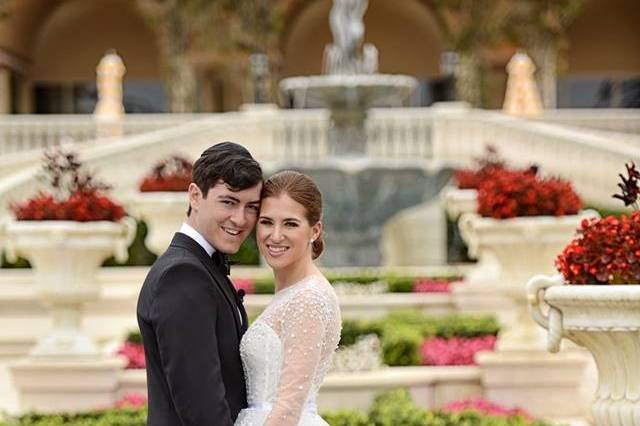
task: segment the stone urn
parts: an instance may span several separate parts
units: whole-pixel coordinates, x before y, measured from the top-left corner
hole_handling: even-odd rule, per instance
[[[599,383],[591,409],[595,425],[617,425],[640,426],[640,285],[566,285],[561,275],[551,276],[537,275],[527,283],[527,298],[531,316],[540,326],[547,330],[548,348],[549,352],[557,352],[563,337],[587,349],[593,356],[597,366]],[[550,307],[546,312],[540,307],[545,304]]]
[[[19,255],[29,259],[34,271],[34,282],[39,299],[49,310],[52,321],[52,327],[31,352],[32,355],[66,355],[93,356],[99,353],[95,343],[81,328],[83,304],[98,299],[101,289],[96,278],[96,272],[107,257],[114,255],[120,262],[127,259],[127,249],[134,237],[136,229],[135,222],[132,218],[126,218],[119,222],[100,221],[88,222],[62,221],[15,221],[6,225],[6,248],[8,257],[15,259]]]
[[[557,255],[570,242],[583,218],[598,216],[596,212],[584,210],[581,214],[555,217],[551,216],[537,216],[502,219],[487,218],[474,214],[466,214],[461,217],[459,226],[470,242],[471,246],[494,257],[498,266],[498,274],[496,278],[496,291],[510,299],[515,307],[515,316],[508,324],[504,324],[503,330],[500,334],[497,346],[498,350],[521,350],[544,349],[544,336],[528,315],[525,286],[529,278],[541,272],[552,274],[555,270],[554,262]]]
[[[180,227],[181,223],[185,220],[188,207],[188,199],[187,192],[139,192],[130,203],[131,210],[135,215],[144,220],[147,225],[147,235],[145,241],[145,245],[153,252],[158,255],[162,254],[169,245],[174,234]]]
[[[473,213],[477,211],[477,189],[461,189],[454,187],[449,187],[444,191],[443,198],[446,212],[451,220],[457,220],[463,213]]]

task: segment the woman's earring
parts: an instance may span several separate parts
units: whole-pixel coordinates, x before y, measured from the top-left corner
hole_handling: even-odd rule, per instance
[[[315,240],[314,239],[310,239],[309,241],[309,245],[313,244]]]

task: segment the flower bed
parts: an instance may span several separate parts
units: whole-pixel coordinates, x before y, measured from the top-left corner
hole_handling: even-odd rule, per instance
[[[321,413],[321,415],[330,426],[425,426],[442,425],[457,426],[549,426],[549,424],[532,418],[522,409],[509,409],[496,404],[481,400],[463,402],[450,404],[441,410],[426,410],[419,407],[414,403],[406,390],[396,389],[377,396],[368,413],[352,410],[343,410]],[[0,426],[146,426],[147,411],[145,397],[131,395],[118,402],[116,408],[79,413],[39,414],[33,413],[5,421],[0,421]]]
[[[66,220],[82,222],[95,221],[120,221],[126,214],[122,206],[112,201],[105,193],[110,187],[94,178],[91,174],[82,169],[82,164],[75,153],[60,150],[44,153],[43,170],[40,178],[46,182],[51,192],[42,191],[33,197],[21,203],[13,203],[9,206],[18,221]]]
[[[558,178],[542,178],[537,175],[537,168],[533,167],[527,170],[511,170],[501,169],[492,171],[488,177],[480,185],[478,191],[478,212],[481,216],[499,219],[528,216],[554,216],[573,215],[578,213],[582,206],[582,202],[573,189],[571,183]]]
[[[460,365],[472,365],[476,364],[474,360],[475,354],[480,351],[494,351],[496,340],[496,335],[487,335],[476,337],[453,337],[448,339],[437,337],[426,339],[422,344],[420,351],[423,365],[447,366]]]
[[[326,277],[330,283],[335,284],[357,286],[365,288],[367,286],[373,286],[377,288],[381,286],[388,292],[393,293],[447,293],[451,291],[451,286],[461,282],[459,277],[455,276],[445,277],[406,277],[375,275],[354,275],[350,276],[340,275]],[[246,294],[274,294],[275,284],[272,277],[252,279],[246,278],[233,278],[233,282],[237,289],[243,289]]]
[[[456,425],[481,426],[548,426],[549,424],[542,421],[533,419],[521,409],[510,409],[485,401],[474,403],[466,402],[451,404],[447,408],[440,410],[425,410],[419,407],[414,403],[406,390],[398,389],[381,394],[377,397],[368,413],[351,410],[345,410],[323,413],[323,418],[332,426],[393,426],[397,425],[410,426]]]
[[[441,317],[430,317],[414,311],[393,312],[381,320],[372,321],[344,320],[343,325],[340,346],[349,346],[356,342],[358,337],[374,333],[381,339],[383,360],[386,365],[393,366],[430,365],[473,365],[473,356],[478,350],[492,350],[499,327],[496,319],[490,316],[472,316],[452,315]],[[453,355],[451,350],[465,350],[459,354]],[[436,350],[443,350],[437,354]]]
[[[384,319],[370,321],[358,320],[343,320],[340,345],[342,347],[353,345],[359,337],[375,334],[380,338],[384,363],[389,366],[448,365],[473,365],[473,355],[480,350],[492,350],[499,327],[496,319],[490,316],[472,316],[452,315],[441,317],[430,317],[414,311],[399,311],[387,315]],[[144,353],[139,332],[132,332],[118,352],[127,358],[128,362],[127,368],[144,368]],[[442,349],[442,353],[437,353],[437,349]],[[451,353],[456,350],[460,353]]]
[[[138,189],[142,192],[184,192],[188,190],[188,187],[191,182],[192,172],[192,162],[183,157],[178,155],[174,155],[156,164],[148,175],[144,177],[143,181],[140,184]]]

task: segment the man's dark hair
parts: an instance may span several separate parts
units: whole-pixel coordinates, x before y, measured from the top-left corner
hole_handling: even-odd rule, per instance
[[[212,146],[205,150],[193,165],[192,180],[201,190],[204,198],[208,195],[209,189],[221,181],[233,191],[239,191],[253,187],[263,181],[262,170],[260,166],[247,149],[240,145],[232,142],[223,142]],[[187,214],[192,213],[190,205]]]

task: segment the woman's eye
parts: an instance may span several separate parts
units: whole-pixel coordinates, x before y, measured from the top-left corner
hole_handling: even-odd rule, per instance
[[[269,225],[271,222],[268,220],[263,220],[265,219],[261,220],[260,219],[259,224],[264,225]]]
[[[291,227],[296,227],[298,226],[297,223],[293,222],[289,222],[285,223],[286,226]]]

